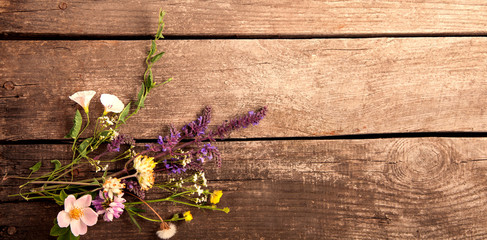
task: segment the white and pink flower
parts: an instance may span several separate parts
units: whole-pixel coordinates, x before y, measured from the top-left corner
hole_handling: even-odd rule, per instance
[[[76,199],[73,195],[69,195],[64,202],[64,210],[60,211],[57,216],[57,221],[59,226],[63,228],[70,226],[72,232],[74,236],[84,235],[87,231],[87,226],[92,226],[97,223],[98,218],[98,214],[92,209],[90,207],[92,199],[91,195],[85,195],[76,200]]]
[[[69,97],[69,98],[77,103],[82,107],[87,114],[89,111],[89,104],[91,100],[96,93],[95,91],[79,91],[70,96]]]
[[[102,94],[100,98],[101,103],[105,106],[104,115],[108,113],[109,112],[119,113],[124,109],[124,105],[120,99],[114,95],[108,94]]]

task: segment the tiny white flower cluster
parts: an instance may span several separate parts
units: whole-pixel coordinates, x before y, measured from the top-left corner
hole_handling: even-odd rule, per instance
[[[112,141],[117,137],[119,136],[119,132],[110,128],[109,131],[110,131],[109,136],[110,134],[110,141]]]
[[[191,158],[190,158],[185,155],[183,159],[182,158],[182,162],[181,162],[183,167],[184,167],[191,162]]]
[[[205,173],[203,172],[199,172],[195,173],[192,177],[193,179],[191,180],[195,183],[196,183],[200,182],[197,180],[201,179],[201,184],[203,187],[207,187],[207,180],[205,176]]]
[[[103,117],[99,117],[100,124],[104,125],[102,126],[104,127],[108,127],[114,125],[114,121],[115,121],[117,120],[113,118],[109,118],[108,116],[101,116]]]
[[[193,185],[194,189],[194,193],[197,193],[199,197],[200,195],[201,197],[201,194],[205,191],[201,188],[202,187],[196,184]]]
[[[179,180],[175,182],[175,186],[179,188],[183,188],[182,187],[185,182],[184,179],[180,178],[179,179]]]
[[[100,161],[98,161],[96,167],[95,173],[96,171],[96,173],[100,171],[106,171],[109,165],[110,164],[107,164],[103,167],[102,167],[99,165]]]
[[[195,201],[195,203],[199,204],[197,203],[202,203],[207,202],[207,195],[204,195],[199,198],[196,198]]]

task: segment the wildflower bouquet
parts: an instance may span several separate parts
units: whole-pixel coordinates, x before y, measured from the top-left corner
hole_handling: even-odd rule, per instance
[[[156,235],[163,239],[168,239],[176,233],[175,221],[191,221],[193,218],[189,210],[181,214],[176,213],[170,219],[163,219],[149,204],[156,202],[169,202],[201,209],[208,209],[228,213],[230,208],[217,206],[223,194],[221,190],[210,191],[204,169],[205,164],[212,161],[221,166],[221,154],[214,145],[215,139],[227,137],[232,131],[259,123],[267,113],[265,107],[256,112],[249,112],[244,116],[225,122],[215,130],[208,129],[211,118],[211,107],[206,107],[198,118],[179,129],[171,125],[168,136],[159,136],[156,143],[146,144],[144,148],[136,148],[134,139],[127,135],[119,133],[119,128],[144,107],[144,102],[151,90],[157,86],[168,83],[171,79],[159,84],[155,83],[151,68],[162,56],[164,52],[157,53],[157,40],[162,37],[164,11],[160,11],[158,29],[146,59],[147,68],[143,76],[142,86],[134,106],[130,103],[126,105],[116,96],[109,94],[101,94],[100,100],[104,108],[103,114],[94,121],[93,136],[80,140],[81,135],[91,126],[89,111],[90,100],[96,95],[96,91],[81,91],[73,94],[69,98],[79,104],[85,112],[85,123],[80,111],[76,110],[73,127],[65,137],[73,139],[71,161],[63,165],[60,160],[52,160],[49,173],[40,175],[36,174],[42,167],[41,161],[30,168],[31,174],[24,178],[28,181],[20,187],[20,193],[12,196],[22,196],[25,200],[38,199],[51,199],[61,206],[50,233],[60,239],[77,239],[87,232],[87,227],[96,224],[101,216],[105,222],[110,222],[126,214],[140,230],[137,220],[141,218],[150,221],[160,223],[160,229]],[[93,170],[91,178],[79,179],[74,173],[87,166]],[[164,197],[148,199],[145,194],[152,188],[159,188],[163,193]],[[157,219],[151,218],[137,205],[144,205],[156,215]],[[124,167],[119,171],[113,171],[115,163]]]

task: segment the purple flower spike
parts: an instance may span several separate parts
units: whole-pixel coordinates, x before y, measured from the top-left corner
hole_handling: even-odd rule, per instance
[[[267,107],[264,107],[257,112],[256,113],[252,111],[249,112],[244,116],[230,120],[229,122],[225,122],[220,126],[218,128],[216,133],[212,134],[213,135],[217,135],[222,139],[228,137],[231,132],[240,128],[245,128],[249,126],[250,124],[255,125],[257,125],[266,115],[267,111]]]
[[[192,138],[203,135],[207,129],[208,126],[211,120],[211,107],[207,106],[204,110],[202,115],[197,118],[198,119],[182,127],[182,132],[184,137],[191,138]]]

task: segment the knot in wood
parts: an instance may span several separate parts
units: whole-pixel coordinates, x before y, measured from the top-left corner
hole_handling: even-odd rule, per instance
[[[59,3],[58,7],[60,8],[58,9],[65,10],[67,7],[67,3],[63,2],[61,2],[62,3]]]
[[[421,189],[432,189],[440,187],[450,180],[456,168],[452,163],[451,150],[439,139],[400,139],[393,145],[388,157],[388,166],[387,173],[389,178],[399,184]]]
[[[10,90],[9,91],[14,89],[15,88],[15,84],[11,81],[8,81],[3,84],[3,88],[5,88],[6,90]]]

